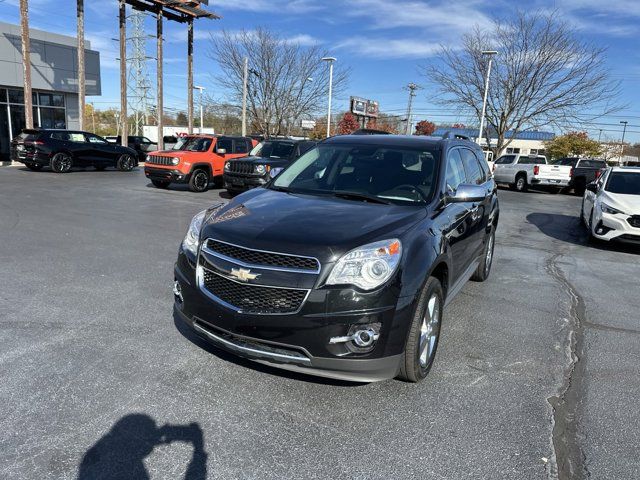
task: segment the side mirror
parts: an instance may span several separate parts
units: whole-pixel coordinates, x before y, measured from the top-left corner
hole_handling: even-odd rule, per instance
[[[279,167],[275,167],[270,170],[269,174],[272,179],[277,177],[284,169],[285,168]]]
[[[221,155],[225,155],[227,153],[226,150],[227,149],[221,148],[217,148],[216,151],[217,154]]]
[[[479,185],[469,184],[460,184],[455,192],[449,191],[445,196],[445,203],[447,204],[451,203],[474,202],[478,202],[482,201],[486,198],[487,194],[486,188]]]
[[[598,189],[597,184],[596,182],[592,182],[586,185],[586,190],[595,193],[597,193]]]

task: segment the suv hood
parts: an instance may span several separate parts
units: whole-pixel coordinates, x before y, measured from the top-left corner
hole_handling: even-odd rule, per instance
[[[292,161],[287,158],[259,157],[261,156],[249,156],[230,160],[231,162],[238,161],[247,162],[257,164],[276,166],[288,165]]]
[[[343,254],[356,247],[385,238],[397,237],[426,216],[426,207],[413,207],[367,203],[331,197],[292,194],[259,188],[242,194],[215,212],[207,221],[202,230],[202,238],[214,238],[244,247],[318,257],[321,262],[335,261]]]

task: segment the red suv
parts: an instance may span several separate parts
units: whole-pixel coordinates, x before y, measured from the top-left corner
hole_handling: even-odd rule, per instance
[[[218,136],[203,134],[198,134],[181,137],[173,149],[148,153],[145,164],[145,174],[151,181],[153,185],[159,188],[166,188],[172,183],[187,183],[191,191],[196,192],[206,191],[212,179],[221,185],[225,162],[231,159],[246,156],[258,142],[247,137]]]

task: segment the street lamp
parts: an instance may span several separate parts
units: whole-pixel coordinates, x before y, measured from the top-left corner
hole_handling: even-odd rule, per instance
[[[331,114],[332,92],[332,88],[333,66],[334,63],[337,59],[334,57],[323,57],[321,60],[329,63],[329,83],[328,102],[328,106],[327,129],[327,139],[330,135],[331,127]]]
[[[620,163],[621,164],[622,164],[624,155],[624,140],[626,131],[626,127],[628,123],[628,121],[620,121],[620,124],[623,124],[623,130],[621,144]]]
[[[202,134],[203,132],[203,92],[205,89],[205,87],[199,86],[194,85],[193,88],[199,90],[200,115],[200,124],[199,133]]]
[[[498,52],[494,50],[486,50],[481,52],[483,56],[484,55],[488,56],[489,59],[486,77],[482,109],[478,139],[478,144],[481,145],[484,128],[484,124],[486,109],[487,100],[492,61],[493,56],[497,54]]]

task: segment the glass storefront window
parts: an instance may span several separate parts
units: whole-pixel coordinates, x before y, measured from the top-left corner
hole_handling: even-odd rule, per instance
[[[8,90],[9,96],[9,102],[11,103],[24,104],[24,95],[22,90],[18,90],[10,89]]]
[[[7,101],[7,90],[3,88],[0,88],[0,103],[6,103]]]
[[[25,118],[25,111],[24,106],[20,106],[12,105],[10,108],[10,117],[11,121],[12,137],[16,136],[26,127]]]
[[[60,108],[40,108],[41,127],[46,128],[65,129],[66,127],[65,110]]]

